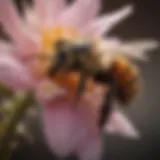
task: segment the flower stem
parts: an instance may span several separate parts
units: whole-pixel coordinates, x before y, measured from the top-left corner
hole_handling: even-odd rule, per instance
[[[9,145],[13,138],[15,134],[16,128],[16,127],[18,123],[21,119],[25,113],[25,112],[28,108],[30,106],[34,103],[35,103],[33,94],[29,92],[28,93],[27,92],[23,98],[14,97],[16,98],[13,101],[13,105],[12,107],[14,108],[13,112],[9,118],[7,122],[4,126],[3,134],[2,139],[0,145],[0,160],[8,160],[10,158],[11,154]]]

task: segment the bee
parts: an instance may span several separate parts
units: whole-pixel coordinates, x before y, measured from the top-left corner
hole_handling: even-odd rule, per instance
[[[52,64],[48,72],[48,76],[51,78],[56,77],[58,73],[61,73],[62,78],[64,82],[68,80],[62,77],[67,74],[69,75],[68,79],[73,79],[70,84],[72,85],[74,84],[76,85],[72,87],[77,90],[77,101],[81,96],[86,88],[92,90],[95,83],[100,83],[109,86],[110,88],[109,92],[105,93],[104,102],[101,107],[102,109],[99,122],[99,127],[103,126],[110,112],[112,107],[113,101],[116,98],[120,104],[125,105],[129,104],[131,101],[137,94],[139,90],[139,75],[137,71],[129,60],[122,57],[115,58],[112,62],[109,67],[105,68],[102,65],[100,54],[96,54],[91,43],[74,44],[74,43],[71,44],[65,41],[59,41],[56,45],[56,56],[53,57]],[[80,76],[76,76],[77,73]],[[57,81],[61,81],[58,78]],[[71,89],[70,92],[74,92]],[[67,85],[63,86],[66,87]]]

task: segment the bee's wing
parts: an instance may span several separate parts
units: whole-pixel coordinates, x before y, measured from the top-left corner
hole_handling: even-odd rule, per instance
[[[159,47],[159,43],[157,41],[151,40],[145,40],[130,42],[125,42],[118,40],[120,39],[114,38],[108,38],[101,42],[98,47],[99,49],[102,53],[104,57],[103,58],[104,60],[106,55],[108,60],[108,56],[112,56],[113,57],[118,55],[127,56],[129,58],[141,60],[148,60],[148,58],[146,54],[147,52],[158,48]]]
[[[139,138],[140,136],[139,132],[138,131],[134,126],[123,112],[119,107],[114,107],[114,108],[109,118],[104,126],[104,131],[107,133],[120,135],[125,137],[134,138]]]

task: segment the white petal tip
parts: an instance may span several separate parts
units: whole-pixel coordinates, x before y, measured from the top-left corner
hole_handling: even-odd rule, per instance
[[[160,42],[153,40],[147,43],[149,44],[147,45],[149,50],[151,50],[156,49],[160,47]]]
[[[123,6],[119,11],[123,14],[121,15],[127,16],[133,13],[134,11],[134,6],[131,4],[130,4]]]
[[[139,139],[140,137],[140,135],[138,131],[134,126],[124,114],[123,112],[118,109],[115,109],[111,115],[111,116],[104,129],[105,129],[106,133],[112,134],[115,135],[120,135],[120,136],[132,139]]]
[[[123,129],[125,130],[120,130],[120,131],[116,129],[111,127],[107,127],[106,131],[105,132],[111,135],[122,136],[122,137],[136,140],[136,139],[140,139],[141,137],[140,133],[135,129],[132,128],[131,130],[126,129],[128,130]]]
[[[141,137],[139,132],[138,131],[134,129],[134,130],[131,131],[127,133],[125,133],[121,136],[128,138],[133,139],[140,139]]]
[[[124,6],[123,9],[125,9],[126,12],[133,12],[134,10],[134,5],[132,4],[128,4]]]

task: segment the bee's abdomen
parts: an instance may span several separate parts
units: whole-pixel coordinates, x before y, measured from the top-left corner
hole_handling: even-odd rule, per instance
[[[134,99],[137,94],[139,90],[139,77],[138,70],[131,64],[130,64],[128,60],[121,58],[117,59],[113,62],[112,70],[112,73],[115,79],[116,79],[117,87],[117,97],[119,101],[123,104],[127,104],[133,99]]]

